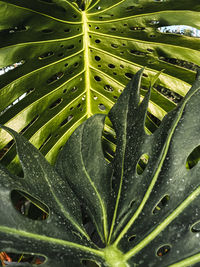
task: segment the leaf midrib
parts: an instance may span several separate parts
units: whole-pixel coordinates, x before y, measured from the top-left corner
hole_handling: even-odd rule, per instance
[[[93,253],[98,256],[103,257],[103,252],[99,250],[88,247],[75,243],[68,241],[42,235],[37,234],[21,230],[17,230],[9,227],[4,226],[0,226],[0,232],[5,233],[9,235],[13,235],[20,236],[27,238],[30,238],[36,240],[37,242],[40,241],[45,241],[53,244],[57,244],[73,248],[84,251]]]

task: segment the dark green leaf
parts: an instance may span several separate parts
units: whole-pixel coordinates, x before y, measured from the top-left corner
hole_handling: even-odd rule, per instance
[[[112,172],[111,166],[106,161],[102,149],[102,142],[101,138],[104,125],[104,115],[99,114],[93,116],[80,126],[78,128],[72,135],[69,142],[64,146],[59,156],[57,163],[57,169],[61,171],[60,175],[66,178],[72,189],[76,194],[80,201],[89,212],[97,228],[99,234],[104,242],[107,242],[108,238],[109,224],[111,212],[107,212],[112,208],[111,201],[112,197],[111,192],[111,180],[107,178],[110,177]]]
[[[161,266],[190,266],[200,261],[199,248],[199,240],[200,236],[199,229],[200,214],[199,203],[200,194],[199,169],[198,161],[193,162],[193,167],[188,170],[187,160],[199,144],[200,119],[198,115],[200,96],[200,73],[191,89],[178,107],[165,116],[159,128],[151,136],[145,132],[145,120],[150,93],[149,89],[141,103],[139,95],[143,70],[140,70],[128,85],[113,108],[109,113],[109,117],[117,134],[117,147],[114,159],[112,163],[113,175],[107,178],[110,183],[112,177],[113,189],[113,200],[114,212],[112,217],[109,238],[105,250],[105,259],[109,266],[128,266]],[[64,164],[58,163],[58,171],[69,180],[73,180],[64,173]],[[69,152],[64,148],[60,160],[67,161]],[[68,142],[70,143],[76,135],[76,130]],[[98,116],[94,116],[93,121],[98,120]],[[141,164],[140,171],[138,171],[138,164]],[[79,184],[80,190],[85,186]],[[113,208],[107,211],[113,213]],[[84,197],[89,199],[88,193]],[[91,167],[93,163],[87,162]],[[68,143],[65,147],[71,147]],[[88,162],[93,160],[94,155]],[[105,179],[102,175],[100,179]],[[87,139],[88,148],[90,147]]]
[[[49,259],[46,266],[55,266],[56,261],[59,266],[67,266],[65,262],[70,260],[73,264],[73,259],[74,255],[81,254],[81,249],[83,249],[82,255],[86,257],[96,251],[95,246],[90,242],[90,238],[84,228],[82,222],[80,205],[75,195],[70,188],[66,180],[63,180],[46,160],[40,152],[24,138],[9,128],[2,126],[2,128],[9,132],[14,137],[17,144],[17,150],[23,169],[24,177],[13,176],[4,167],[0,165],[0,199],[1,203],[0,210],[0,250],[4,250],[13,252],[18,251],[27,253],[30,252],[47,256]],[[16,210],[11,201],[10,196],[13,190],[23,191],[25,195],[29,195],[33,198],[37,200],[38,206],[43,207],[44,203],[48,207],[49,215],[46,220],[33,220],[25,217]],[[65,254],[68,254],[68,258],[63,258]],[[56,256],[56,260],[52,260],[55,258],[54,253]]]
[[[142,79],[143,69],[136,74],[121,95],[117,103],[108,114],[116,133],[117,144],[114,160],[108,164],[104,158],[101,144],[104,121],[104,115],[96,115],[86,121],[72,134],[58,159],[57,168],[58,174],[34,147],[20,135],[14,131],[4,126],[1,127],[12,134],[17,144],[17,150],[23,169],[24,177],[20,177],[10,174],[6,168],[1,165],[0,172],[0,215],[0,248],[13,252],[23,252],[46,256],[47,260],[44,266],[62,266],[84,264],[84,260],[92,260],[104,266],[116,267],[141,266],[160,266],[185,267],[199,264],[200,260],[200,232],[199,228],[200,216],[200,210],[199,206],[200,196],[199,163],[195,156],[200,140],[199,136],[200,128],[199,106],[200,98],[200,70],[197,74],[197,79],[190,90],[180,104],[166,115],[157,130],[151,134],[147,133],[145,129],[145,122],[151,89],[146,94],[141,102],[140,97],[141,77]],[[39,206],[47,205],[49,211],[49,216],[45,221],[32,220],[23,216],[13,207],[10,196],[13,190],[21,191],[32,200],[36,199]],[[91,221],[82,223],[80,205],[89,214],[104,244],[96,242],[97,237],[92,239],[91,229],[85,230]],[[152,87],[158,75],[152,81]],[[192,164],[187,164],[192,158]]]

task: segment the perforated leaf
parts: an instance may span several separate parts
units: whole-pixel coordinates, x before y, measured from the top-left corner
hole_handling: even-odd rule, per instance
[[[0,0],[0,71],[1,77],[0,88],[0,123],[9,127],[24,135],[44,154],[49,162],[54,163],[59,150],[69,137],[76,127],[92,115],[100,112],[105,115],[116,101],[127,82],[142,66],[146,67],[141,92],[142,98],[145,94],[150,80],[156,72],[165,69],[152,90],[149,112],[146,121],[146,126],[151,133],[155,130],[166,113],[174,108],[176,104],[188,90],[195,76],[194,71],[199,63],[199,38],[190,37],[179,34],[165,33],[158,31],[162,26],[185,24],[199,29],[199,0],[188,1],[184,0],[178,1],[168,0],[164,1],[148,0],[135,1],[129,0],[111,0],[76,1],[46,0]],[[6,165],[11,161],[10,168],[16,170],[17,161],[10,136],[1,131],[0,136],[0,144],[2,163]],[[107,150],[113,150],[107,145]]]
[[[56,165],[57,173],[53,168],[33,146],[20,135],[8,128],[1,126],[15,138],[20,159],[22,163],[24,176],[20,177],[10,174],[6,168],[1,165],[0,180],[1,211],[0,224],[0,249],[9,251],[31,253],[45,256],[47,259],[43,266],[75,266],[85,264],[84,260],[96,262],[101,266],[119,267],[138,266],[144,267],[149,266],[192,266],[200,263],[199,246],[200,230],[199,226],[200,216],[199,199],[200,195],[199,164],[194,152],[199,146],[200,119],[198,115],[199,111],[200,91],[200,73],[192,87],[178,107],[167,114],[158,129],[151,135],[147,134],[145,128],[145,120],[150,94],[150,89],[140,104],[140,89],[143,70],[140,70],[127,86],[116,103],[108,114],[117,135],[117,145],[114,160],[108,164],[104,158],[101,144],[104,119],[102,114],[95,115],[79,126],[71,136],[61,152]],[[13,205],[11,196],[14,189],[23,192],[40,207],[48,211],[49,217],[39,220],[34,220],[19,213]]]
[[[96,250],[95,246],[91,241],[83,225],[80,204],[66,181],[61,178],[38,150],[23,137],[12,130],[2,126],[2,128],[8,131],[14,137],[17,144],[17,150],[23,169],[23,177],[10,174],[6,168],[0,165],[0,198],[1,202],[0,209],[0,251],[14,252],[41,255],[46,257],[46,262],[41,266],[67,266],[67,262],[72,266],[81,266],[81,260],[88,257],[98,259],[98,254],[101,255],[100,251]],[[29,217],[22,215],[23,213],[11,200],[13,191],[24,192],[39,208],[44,209],[44,204],[48,213],[48,217],[42,219]],[[96,256],[92,256],[95,251],[97,252]]]

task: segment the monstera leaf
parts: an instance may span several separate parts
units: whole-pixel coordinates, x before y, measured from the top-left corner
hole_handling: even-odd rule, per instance
[[[145,129],[145,120],[150,94],[150,89],[146,94],[142,102],[140,102],[141,79],[143,70],[140,70],[127,86],[109,113],[109,117],[117,134],[117,146],[114,160],[110,163],[104,158],[101,135],[104,127],[105,115],[99,114],[94,115],[76,129],[60,153],[56,166],[56,170],[49,164],[39,151],[22,136],[5,126],[1,127],[14,137],[17,144],[17,150],[23,169],[23,177],[14,176],[5,167],[1,166],[0,173],[0,195],[1,199],[0,212],[0,249],[9,252],[20,252],[45,256],[47,260],[40,266],[81,266],[92,261],[101,266],[121,267],[130,266],[182,266],[187,267],[200,262],[200,210],[199,206],[200,194],[199,165],[197,161],[192,165],[187,163],[199,145],[200,118],[198,114],[200,97],[200,73],[194,84],[181,103],[164,118],[159,128],[152,134],[148,134]],[[44,220],[33,220],[20,214],[13,205],[11,197],[13,190],[21,192],[27,196],[40,207],[48,211],[48,217]]]
[[[146,67],[142,84],[141,99],[145,96],[149,81],[158,71],[165,69],[152,89],[145,126],[149,132],[154,132],[165,114],[175,107],[177,102],[185,95],[194,79],[195,75],[195,70],[200,61],[199,38],[160,32],[161,27],[172,25],[188,25],[199,29],[200,8],[198,0],[181,0],[177,1],[171,0],[109,0],[77,0],[0,0],[0,71],[1,75],[0,90],[0,123],[9,127],[22,134],[44,154],[50,163],[54,163],[60,148],[64,145],[74,129],[92,115],[100,112],[106,114],[118,98],[127,82],[142,66]],[[9,135],[1,130],[0,135],[0,156],[4,165],[11,163],[9,168],[16,170],[17,159],[15,158],[16,152],[12,147],[13,141]],[[112,133],[109,122],[106,127],[106,131]]]

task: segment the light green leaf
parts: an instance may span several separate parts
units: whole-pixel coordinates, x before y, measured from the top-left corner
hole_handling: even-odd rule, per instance
[[[150,81],[159,70],[165,69],[154,86],[148,108],[149,112],[145,124],[147,131],[154,132],[166,113],[176,106],[176,102],[185,95],[194,79],[195,75],[195,70],[200,61],[199,46],[200,39],[176,34],[162,33],[157,29],[163,26],[185,24],[199,29],[199,0],[188,1],[184,0],[177,1],[169,0],[165,1],[145,0],[138,1],[126,0],[63,1],[59,0],[0,0],[0,73],[5,72],[1,75],[0,90],[0,123],[5,125],[24,135],[36,147],[42,152],[50,163],[54,163],[60,148],[64,145],[74,129],[92,115],[98,113],[107,114],[121,93],[128,81],[142,66],[146,66],[142,83],[141,100],[144,96]],[[15,156],[16,154],[11,142],[11,137],[3,131],[0,131],[0,156],[4,165],[11,163],[9,169],[16,170],[18,162]],[[114,148],[106,143],[108,153]]]

